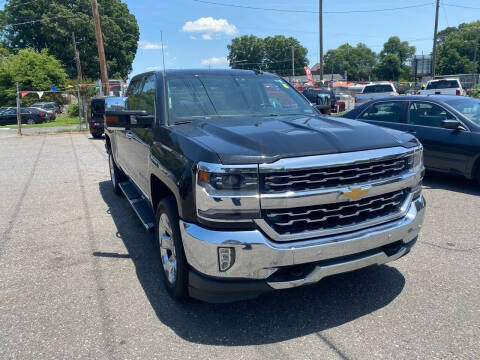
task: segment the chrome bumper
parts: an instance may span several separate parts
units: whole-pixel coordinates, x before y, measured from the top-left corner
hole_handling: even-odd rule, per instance
[[[186,258],[191,267],[201,274],[221,279],[230,280],[246,279],[253,280],[264,280],[274,289],[288,288],[317,282],[325,276],[345,272],[375,264],[381,264],[395,260],[404,255],[408,250],[407,246],[403,246],[394,254],[388,255],[380,249],[373,253],[369,250],[377,249],[390,244],[400,242],[405,245],[416,239],[423,223],[425,208],[425,199],[421,196],[412,202],[405,216],[397,220],[351,233],[286,243],[273,242],[259,230],[243,231],[218,231],[206,229],[197,225],[180,221],[180,226]],[[306,276],[300,280],[288,281],[269,281],[268,278],[280,268],[286,266],[319,262],[342,257],[337,263],[334,259],[326,265],[319,264]],[[235,264],[225,272],[219,272],[217,247],[231,247],[235,249]],[[345,256],[365,253],[367,255],[345,260]]]

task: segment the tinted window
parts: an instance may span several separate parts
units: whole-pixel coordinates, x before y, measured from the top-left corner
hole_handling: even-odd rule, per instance
[[[459,98],[457,99],[444,101],[448,104],[454,108],[467,118],[472,121],[480,125],[480,99],[466,98]]]
[[[282,79],[268,76],[245,76],[206,75],[202,76],[171,78],[167,81],[169,115],[172,122],[200,117],[222,116],[227,117],[286,115],[293,114],[307,114],[312,115],[316,113],[306,100],[302,97]]]
[[[139,77],[134,79],[133,79],[130,84],[126,93],[126,95],[128,98],[128,108],[134,110],[136,109],[137,96],[141,87],[143,77]]]
[[[429,126],[434,127],[441,127],[444,120],[451,119],[456,119],[453,115],[440,106],[432,103],[420,102],[411,102],[409,109],[409,123],[413,125]]]
[[[394,91],[391,85],[386,84],[384,85],[376,85],[366,86],[364,89],[363,93],[377,93],[388,92],[392,92]]]
[[[387,102],[377,103],[370,106],[366,112],[361,115],[360,119],[369,120],[388,122],[394,122],[398,123],[401,122],[401,115],[402,109],[404,102],[395,101],[393,102]]]
[[[5,110],[4,115],[15,115],[16,113],[16,109],[12,109],[14,108]]]
[[[136,109],[141,110],[146,110],[150,115],[155,115],[155,106],[156,84],[156,79],[155,75],[151,75],[145,80],[142,91],[139,94],[137,101]]]
[[[23,114],[29,114],[32,112],[26,109],[21,109],[20,113]]]
[[[459,84],[457,80],[440,80],[442,81],[437,81],[431,82],[427,85],[426,89],[436,89],[455,88],[459,88]]]

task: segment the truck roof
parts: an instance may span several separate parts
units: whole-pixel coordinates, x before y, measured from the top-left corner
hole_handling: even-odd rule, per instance
[[[189,75],[191,76],[198,75],[254,75],[258,74],[258,69],[257,71],[253,70],[229,69],[167,69],[165,72],[167,76],[172,75]],[[269,76],[276,76],[276,75],[266,72],[261,71],[261,74]],[[156,73],[162,76],[164,71],[155,71],[153,72],[146,72],[149,73]],[[135,77],[146,74],[144,73],[135,76]]]

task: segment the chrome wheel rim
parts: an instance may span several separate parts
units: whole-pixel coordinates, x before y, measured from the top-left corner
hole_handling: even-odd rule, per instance
[[[110,173],[112,184],[115,188],[115,181],[116,181],[115,177],[114,166],[112,156],[111,154],[109,157],[109,165]]]
[[[175,248],[173,241],[172,230],[169,218],[164,212],[160,217],[159,221],[158,238],[159,245],[162,264],[165,275],[169,283],[173,285],[175,283],[177,276],[177,264]]]

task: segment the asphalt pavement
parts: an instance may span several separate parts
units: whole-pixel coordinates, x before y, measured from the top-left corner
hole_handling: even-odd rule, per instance
[[[167,296],[160,279],[160,260],[152,244],[152,236],[145,231],[125,199],[114,194],[109,180],[107,159],[103,141],[90,138],[89,134],[66,134],[17,137],[2,129],[0,136],[0,359],[281,359],[480,359],[480,188],[463,179],[429,174],[425,180],[425,193],[428,208],[425,224],[418,242],[410,254],[396,262],[327,278],[313,286],[272,293],[255,300],[221,305],[206,304],[194,300],[178,304]]]

